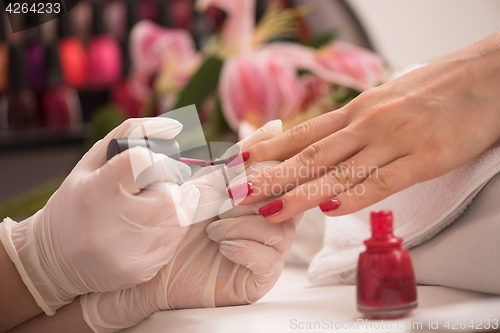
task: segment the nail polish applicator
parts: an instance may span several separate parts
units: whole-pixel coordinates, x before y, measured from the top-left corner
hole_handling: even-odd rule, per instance
[[[242,154],[236,154],[225,159],[214,161],[208,161],[197,159],[181,157],[180,154],[180,147],[177,141],[170,139],[139,138],[133,138],[129,139],[123,138],[112,139],[108,145],[107,154],[107,160],[110,160],[114,156],[128,149],[138,146],[147,148],[156,153],[160,153],[186,164],[202,167],[221,165],[227,165],[228,167],[232,167],[241,164],[237,162],[233,164],[231,163],[238,160],[236,158]]]

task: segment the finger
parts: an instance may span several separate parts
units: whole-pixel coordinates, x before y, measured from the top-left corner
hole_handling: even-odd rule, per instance
[[[107,184],[109,188],[113,189],[120,187],[127,193],[133,194],[153,183],[160,182],[180,182],[190,177],[190,168],[183,164],[161,154],[156,154],[145,148],[141,147],[134,147],[123,152],[116,156],[90,175],[103,184]]]
[[[268,140],[278,136],[283,133],[281,120],[273,120],[268,122],[263,126],[253,133],[248,136],[237,144],[241,151],[247,150],[252,146],[260,142]]]
[[[284,267],[284,259],[282,255],[273,248],[256,242],[244,240],[233,241],[224,241],[219,244],[219,248],[222,254],[233,263],[241,265],[247,268],[250,273],[246,281],[240,281],[245,283],[244,288],[241,292],[246,295],[248,302],[255,302],[269,291],[274,285],[278,279]],[[238,286],[238,280],[234,283]]]
[[[280,195],[294,188],[311,180],[322,176],[329,171],[330,166],[334,166],[348,159],[360,151],[363,147],[364,143],[358,134],[351,131],[341,130],[323,139],[312,144],[302,151],[290,159],[276,166],[261,172],[258,176],[250,178],[249,181],[252,185],[252,193],[242,203],[247,204],[260,201],[267,197]]]
[[[154,118],[132,118],[126,120],[120,125],[107,134],[103,139],[98,141],[87,153],[86,156],[89,157],[89,166],[93,171],[106,163],[106,153],[109,142],[115,138],[140,138],[147,137],[163,139],[172,139],[178,134],[179,134],[183,127],[181,123],[176,120],[162,117],[158,117]]]
[[[148,150],[148,155],[149,159],[144,159],[141,152],[141,158],[133,159],[131,161],[133,170],[137,185],[141,188],[145,189],[152,188],[165,188],[165,183],[170,183],[179,184],[188,180],[191,176],[191,170],[189,166],[173,159],[165,155],[154,153]]]
[[[348,121],[347,113],[343,109],[339,109],[309,120],[296,126],[284,133],[271,139],[258,143],[248,148],[249,157],[246,163],[251,164],[257,162],[271,160],[285,160],[293,156],[315,142],[320,140],[340,130],[346,126]]]
[[[376,203],[391,195],[396,193],[419,182],[423,181],[422,171],[425,166],[420,163],[414,158],[410,156],[405,156],[375,171],[363,182],[357,185],[349,190],[322,204],[324,213],[329,216],[338,216],[353,213]],[[333,206],[329,204],[333,199],[338,202],[336,209],[326,209]]]
[[[395,153],[389,150],[381,151],[375,147],[368,147],[363,150],[351,158],[330,169],[326,174],[321,177],[292,189],[275,201],[260,209],[260,213],[270,222],[280,222],[309,209],[316,207],[321,203],[329,199],[337,196],[363,181],[379,168],[389,163],[395,159]],[[337,204],[334,201],[332,205]]]
[[[188,185],[180,187],[177,184],[169,183],[165,189],[161,189],[143,190],[134,197],[144,200],[143,205],[147,211],[147,219],[146,223],[149,225],[157,225],[168,230],[192,225],[199,201],[200,196],[200,192],[196,186],[192,185]]]
[[[211,223],[207,226],[206,231],[207,237],[220,244],[222,241],[235,240],[239,239],[253,241],[274,248],[284,256],[291,246],[295,235],[295,224],[291,219],[280,223],[274,224],[270,223],[258,215],[252,215],[239,218],[232,218],[220,220]]]
[[[242,216],[253,215],[260,215],[259,210],[261,207],[275,200],[275,198],[269,198],[269,199],[259,202],[247,205],[240,205],[232,199],[228,199],[223,203],[219,209],[218,216],[221,219],[234,218]]]

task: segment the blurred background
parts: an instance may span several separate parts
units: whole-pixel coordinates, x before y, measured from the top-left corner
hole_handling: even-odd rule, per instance
[[[45,17],[30,12],[16,16],[16,22],[10,22],[3,7],[0,27],[0,217],[22,218],[41,208],[81,156],[93,143],[126,118],[158,115],[182,106],[196,104],[208,140],[235,142],[271,119],[281,118],[287,127],[345,104],[362,91],[385,81],[392,72],[415,63],[429,62],[500,30],[500,0],[261,0],[81,0],[67,14],[35,27],[13,33],[10,24],[33,26]]]

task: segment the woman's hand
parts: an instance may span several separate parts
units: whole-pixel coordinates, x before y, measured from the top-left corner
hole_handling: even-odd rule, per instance
[[[488,148],[500,138],[500,32],[479,42],[447,56],[442,59],[374,89],[368,90],[343,108],[310,120],[293,128],[284,134],[251,147],[247,150],[250,157],[246,164],[268,160],[286,160],[282,164],[266,170],[256,177],[249,180],[254,188],[242,204],[248,204],[260,201],[267,197],[286,192],[280,198],[261,209],[261,214],[272,222],[280,222],[308,209],[318,206],[329,216],[342,215],[358,211],[414,184],[438,177],[463,164]]]

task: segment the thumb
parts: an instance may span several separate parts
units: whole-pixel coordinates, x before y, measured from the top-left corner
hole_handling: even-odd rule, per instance
[[[84,319],[87,324],[94,332],[105,333],[111,333],[137,324],[151,315],[157,310],[154,305],[156,297],[159,275],[158,273],[153,279],[147,282],[128,289],[113,292],[101,293],[92,293],[84,295],[80,297],[80,302]]]
[[[101,140],[95,143],[91,149],[87,152],[79,163],[79,167],[84,167],[89,171],[95,171],[106,163],[106,153],[109,142],[115,138],[143,138],[145,137],[163,139],[172,139],[181,132],[183,127],[181,123],[173,119],[158,117],[154,118],[132,118],[126,120],[110,132]]]
[[[120,186],[127,192],[132,194],[141,189],[147,188],[157,183],[164,183],[168,182],[175,183],[180,183],[188,179],[191,174],[190,168],[186,165],[162,154],[158,154],[142,147],[135,147],[125,151],[111,159],[104,165],[93,173],[96,181],[106,184],[113,188]]]
[[[243,280],[241,281],[234,281],[234,285],[238,286],[243,283],[244,290],[242,295],[246,295],[247,301],[251,303],[255,302],[266,294],[274,285],[278,279],[284,267],[284,259],[280,252],[271,247],[254,241],[242,240],[233,240],[220,242],[219,247],[222,254],[228,259],[234,263],[246,267],[250,272],[248,279],[244,280],[244,275],[239,275]]]

